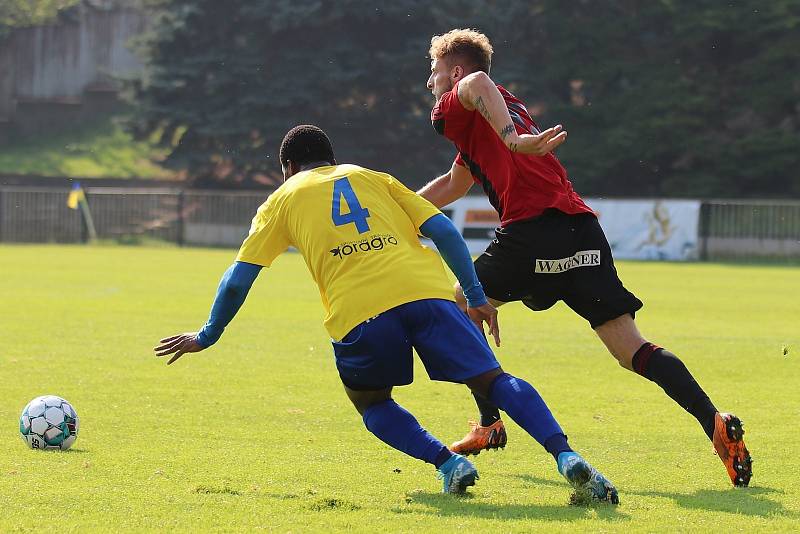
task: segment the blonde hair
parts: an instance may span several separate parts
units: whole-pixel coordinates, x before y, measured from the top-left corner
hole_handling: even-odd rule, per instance
[[[454,29],[442,35],[436,35],[432,37],[429,53],[431,59],[448,61],[448,63],[463,62],[462,66],[473,71],[482,71],[488,74],[490,69],[493,49],[487,36],[477,30],[469,29]]]

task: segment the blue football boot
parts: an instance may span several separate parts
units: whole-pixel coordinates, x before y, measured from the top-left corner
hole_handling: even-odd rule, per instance
[[[617,490],[611,482],[600,473],[578,454],[574,452],[564,452],[558,455],[558,470],[576,490],[571,497],[571,504],[584,504],[590,501],[608,502],[612,504],[620,504]]]
[[[452,494],[465,494],[467,486],[475,486],[475,480],[479,478],[477,470],[473,464],[463,456],[454,453],[447,461],[438,468],[436,477],[443,480],[443,487],[442,492]]]

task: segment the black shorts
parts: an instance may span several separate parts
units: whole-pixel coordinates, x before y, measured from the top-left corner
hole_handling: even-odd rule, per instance
[[[624,287],[617,274],[608,242],[596,217],[592,214],[569,215],[556,210],[548,210],[541,216],[496,229],[496,238],[475,262],[477,274],[487,296],[502,302],[521,301],[534,311],[549,309],[560,299],[595,328],[608,321],[626,314],[634,315],[643,306],[642,302]]]

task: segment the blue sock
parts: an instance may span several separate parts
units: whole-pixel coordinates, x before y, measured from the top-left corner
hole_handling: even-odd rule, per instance
[[[422,428],[414,416],[391,399],[373,405],[366,409],[363,415],[363,421],[368,430],[385,443],[402,452],[431,464],[438,468],[453,455],[447,447]]]
[[[534,388],[524,380],[505,373],[496,378],[492,385],[490,393],[490,400],[497,406],[504,411],[539,443],[544,446],[548,439],[557,434],[565,435],[542,398]]]
[[[559,454],[567,452],[574,452],[568,444],[567,436],[563,434],[555,434],[547,439],[544,444],[544,447],[554,458],[558,462]]]

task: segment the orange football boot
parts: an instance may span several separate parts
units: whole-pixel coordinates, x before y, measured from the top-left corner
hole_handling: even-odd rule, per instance
[[[502,420],[498,420],[488,427],[480,426],[476,421],[469,421],[470,431],[462,440],[455,442],[449,447],[452,452],[467,456],[472,454],[477,455],[483,450],[502,448],[506,447],[507,439],[507,435]]]
[[[736,486],[747,487],[752,476],[752,459],[743,440],[744,431],[740,419],[732,414],[718,412],[715,416],[715,425],[713,437],[713,443],[715,451],[725,465],[732,483]]]

